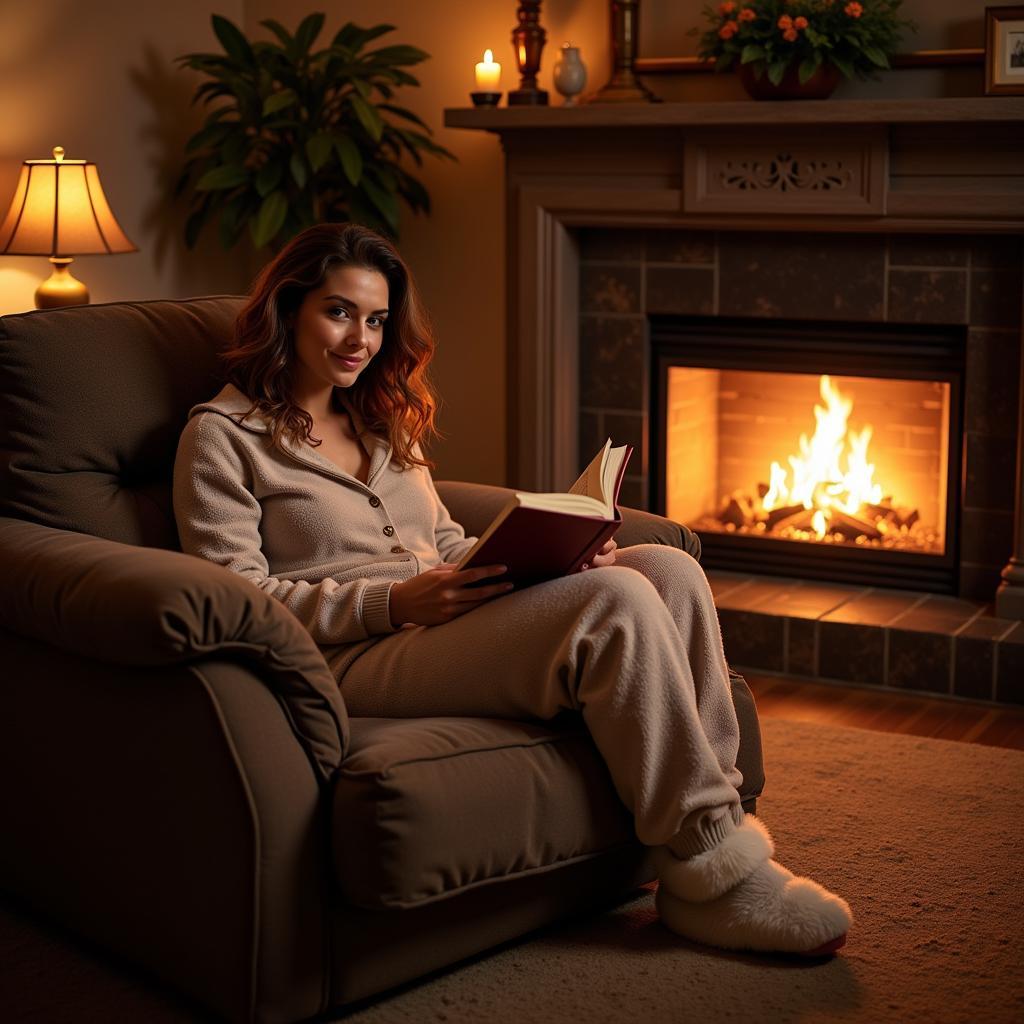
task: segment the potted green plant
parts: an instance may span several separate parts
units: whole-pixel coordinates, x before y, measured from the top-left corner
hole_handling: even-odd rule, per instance
[[[190,53],[176,60],[210,77],[197,88],[192,102],[221,100],[186,144],[187,159],[174,194],[190,189],[185,242],[192,249],[205,223],[216,214],[221,244],[228,250],[236,245],[247,226],[255,247],[270,245],[275,251],[301,230],[318,222],[354,219],[397,239],[402,198],[414,212],[430,210],[428,191],[400,162],[405,154],[420,167],[423,153],[455,160],[452,153],[432,140],[430,128],[413,112],[392,102],[396,88],[420,84],[405,68],[429,58],[427,53],[413,46],[395,45],[366,50],[367,45],[395,27],[384,23],[367,29],[347,22],[324,49],[312,50],[324,24],[323,12],[304,17],[293,36],[273,18],[261,22],[278,40],[250,42],[229,19],[213,14],[212,25],[224,53]]]
[[[831,94],[843,76],[847,79],[877,77],[878,70],[890,68],[889,58],[897,51],[903,29],[914,29],[916,25],[900,16],[901,0],[729,0],[702,8],[708,26],[700,37],[699,56],[714,60],[716,72],[735,68],[745,88],[753,98],[824,98]]]

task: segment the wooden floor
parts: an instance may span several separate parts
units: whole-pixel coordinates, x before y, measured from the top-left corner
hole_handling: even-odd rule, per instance
[[[755,698],[761,719],[776,717],[847,726],[1018,749],[1024,749],[1024,710],[961,700],[940,699],[882,692],[873,689],[811,682],[787,677],[744,674]]]

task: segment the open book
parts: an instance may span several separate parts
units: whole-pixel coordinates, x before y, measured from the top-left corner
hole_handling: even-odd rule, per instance
[[[509,566],[508,574],[486,578],[468,586],[482,586],[508,580],[523,586],[578,572],[620,527],[622,519],[617,507],[618,496],[626,466],[633,450],[632,446],[613,447],[609,439],[567,493],[516,492],[475,544],[458,563],[458,569],[501,564]]]

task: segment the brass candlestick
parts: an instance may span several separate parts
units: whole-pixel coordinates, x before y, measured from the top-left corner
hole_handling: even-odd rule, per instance
[[[637,52],[639,0],[610,0],[613,59],[613,74],[608,83],[591,98],[590,102],[606,103],[633,102],[661,102],[660,98],[656,96],[636,78],[634,68]]]
[[[512,32],[512,40],[515,50],[516,63],[521,76],[520,88],[508,92],[507,101],[509,105],[548,105],[548,92],[537,87],[537,76],[540,66],[541,53],[546,39],[546,33],[539,23],[541,0],[521,0],[517,13],[519,22]]]

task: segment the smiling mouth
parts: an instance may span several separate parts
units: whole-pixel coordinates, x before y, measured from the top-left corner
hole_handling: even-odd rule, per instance
[[[336,359],[350,368],[360,365],[363,361],[361,358],[355,357],[345,357],[332,352],[331,355]]]

